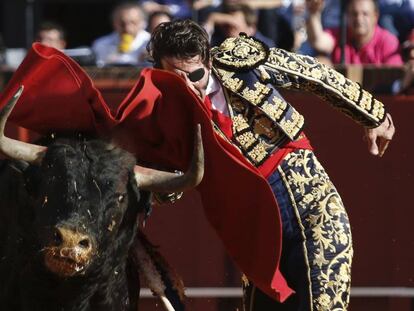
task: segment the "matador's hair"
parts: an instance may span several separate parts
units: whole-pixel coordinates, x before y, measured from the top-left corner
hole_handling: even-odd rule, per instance
[[[160,62],[163,57],[176,57],[182,59],[191,58],[196,56],[200,56],[203,63],[207,66],[210,61],[210,47],[208,34],[206,32],[202,27],[192,20],[187,19],[185,20],[178,20],[170,22],[162,23],[155,28],[151,36],[151,38],[147,46],[147,49],[154,62],[154,67],[160,67]]]

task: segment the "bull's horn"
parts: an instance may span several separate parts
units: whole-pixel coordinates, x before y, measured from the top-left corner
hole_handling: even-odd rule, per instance
[[[197,125],[197,130],[191,164],[187,172],[181,175],[173,173],[151,169],[139,166],[135,166],[134,173],[135,171],[135,178],[140,189],[155,192],[165,193],[180,192],[196,187],[202,180],[204,172],[204,153],[201,135],[201,129],[200,125]]]
[[[27,143],[12,139],[4,136],[4,131],[7,120],[10,114],[18,100],[23,91],[23,86],[20,86],[18,90],[14,95],[8,102],[0,111],[0,152],[8,158],[13,159],[25,161],[29,163],[39,165],[43,158],[47,149],[46,147]]]

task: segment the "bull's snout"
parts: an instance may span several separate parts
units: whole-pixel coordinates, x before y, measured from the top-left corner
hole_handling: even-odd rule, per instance
[[[80,232],[65,228],[61,227],[56,227],[54,235],[54,241],[59,248],[60,246],[60,255],[63,257],[70,257],[74,255],[77,256],[83,254],[89,253],[92,249],[92,243],[91,239],[88,235],[80,233]]]
[[[94,243],[90,236],[73,229],[64,227],[56,227],[54,231],[53,240],[50,247],[46,247],[45,252],[45,263],[47,268],[52,272],[61,276],[68,277],[72,276],[85,270],[85,269],[91,260],[94,253]]]

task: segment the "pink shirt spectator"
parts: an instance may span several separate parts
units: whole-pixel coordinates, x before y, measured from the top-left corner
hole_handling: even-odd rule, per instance
[[[364,46],[358,51],[352,44],[352,40],[348,33],[347,41],[345,45],[345,64],[373,64],[402,65],[403,63],[399,51],[399,42],[396,36],[395,36],[386,30],[378,26],[376,26],[373,38]],[[327,29],[326,31],[332,36],[335,42],[335,46],[331,56],[332,62],[336,64],[340,63],[340,57],[341,53],[340,44],[340,34],[339,29]]]

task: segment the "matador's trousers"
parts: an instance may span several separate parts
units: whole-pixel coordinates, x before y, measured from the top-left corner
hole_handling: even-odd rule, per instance
[[[340,197],[326,173],[312,152],[308,150],[298,150],[287,155],[276,171],[269,177],[268,181],[272,188],[279,206],[283,225],[283,241],[280,268],[290,287],[297,292],[282,304],[277,302],[268,297],[251,283],[244,283],[244,305],[245,311],[338,311],[347,310],[350,291],[350,272],[353,251],[349,220]]]

